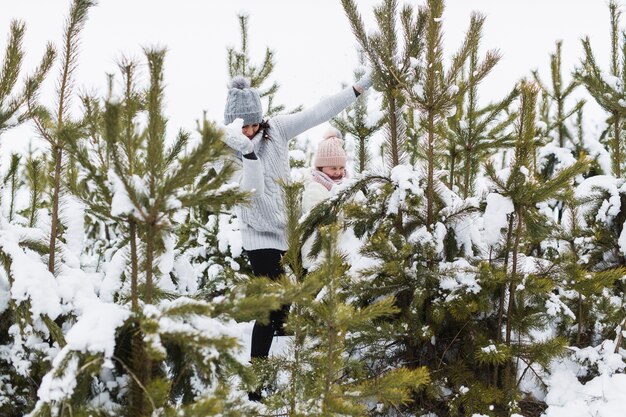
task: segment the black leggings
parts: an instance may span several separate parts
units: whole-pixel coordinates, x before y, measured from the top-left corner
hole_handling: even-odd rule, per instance
[[[252,334],[251,353],[251,358],[264,358],[268,357],[272,342],[275,333],[279,335],[284,334],[284,325],[289,309],[289,305],[283,305],[280,310],[274,310],[270,312],[270,323],[263,325],[257,321],[254,325]],[[246,251],[250,263],[255,276],[265,276],[275,281],[284,272],[280,264],[281,259],[285,252],[277,249],[260,249],[258,250]]]

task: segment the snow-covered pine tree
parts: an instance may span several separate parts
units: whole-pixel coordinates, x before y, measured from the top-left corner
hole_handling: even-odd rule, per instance
[[[427,183],[426,187],[427,227],[431,230],[438,212],[435,185],[435,172],[445,166],[442,160],[442,153],[446,148],[446,140],[440,133],[445,118],[453,114],[459,96],[464,94],[471,84],[477,85],[499,61],[499,54],[495,51],[488,51],[482,61],[474,63],[475,69],[466,81],[461,78],[462,71],[473,53],[477,53],[484,17],[476,13],[473,14],[462,45],[452,58],[448,69],[444,69],[443,54],[443,24],[444,0],[428,0],[425,36],[424,58],[415,65],[415,83],[404,90],[410,104],[418,110],[418,122],[423,135],[420,152],[425,164]]]
[[[619,6],[615,1],[609,1],[611,36],[611,56],[608,72],[602,70],[598,64],[594,54],[590,39],[586,37],[582,41],[585,56],[582,60],[582,66],[576,70],[575,77],[581,83],[600,106],[608,113],[607,128],[602,135],[611,156],[612,174],[616,177],[621,177],[624,163],[623,159],[624,147],[624,124],[626,117],[626,44],[619,26],[621,13]]]
[[[12,153],[9,166],[4,178],[3,183],[4,188],[8,188],[8,195],[9,199],[8,206],[8,221],[10,222],[14,221],[16,198],[18,190],[22,184],[20,168],[21,168],[21,158],[20,154]]]
[[[13,156],[5,179],[9,182],[10,192],[4,196],[9,198],[9,218],[0,213],[0,221],[3,237],[0,243],[0,335],[0,415],[20,417],[30,410],[36,400],[36,389],[43,375],[49,368],[52,339],[63,341],[61,331],[45,309],[31,308],[34,302],[31,298],[33,287],[29,287],[27,283],[15,278],[23,278],[21,271],[14,269],[16,263],[24,262],[23,254],[30,253],[36,257],[46,252],[43,236],[34,230],[22,226],[33,226],[34,221],[29,221],[26,225],[16,219],[15,195],[24,185],[18,174],[22,168],[19,157]],[[27,101],[36,99],[38,91],[54,60],[55,51],[51,44],[47,45],[42,61],[33,73],[25,77],[21,87],[19,81],[24,55],[23,41],[26,28],[23,22],[11,21],[0,74],[0,135],[28,119],[31,115],[26,106]]]
[[[139,153],[146,148],[136,120],[146,104],[136,84],[136,63],[123,59],[119,66],[122,73],[123,97],[117,106],[102,104],[98,97],[83,96],[84,117],[83,123],[87,143],[77,141],[69,144],[70,155],[77,163],[82,173],[81,180],[69,183],[71,191],[87,205],[86,217],[93,219],[87,227],[88,233],[94,226],[102,229],[99,236],[91,230],[88,234],[94,241],[94,247],[101,246],[99,253],[90,253],[105,265],[102,299],[119,303],[123,306],[130,300],[130,310],[138,316],[141,311],[138,303],[143,299],[139,289],[139,277],[140,273],[137,224],[134,218],[120,218],[120,202],[113,201],[116,184],[112,183],[115,179],[113,167],[116,162],[118,171],[124,166],[126,175],[132,177],[143,173]],[[140,361],[147,356],[139,328],[139,319],[123,327],[116,341],[120,361],[136,378],[130,378],[129,415],[141,415],[143,408],[144,393],[140,387],[146,382],[140,369]],[[126,164],[122,165],[117,148],[121,148],[126,158]],[[131,346],[122,346],[128,338]],[[109,100],[113,99],[110,90],[107,95]]]
[[[486,159],[493,155],[497,151],[512,145],[512,137],[509,127],[516,118],[518,114],[510,110],[511,103],[518,97],[519,93],[515,88],[503,99],[483,107],[479,106],[479,85],[482,78],[475,77],[479,74],[478,48],[479,44],[477,43],[471,47],[469,59],[461,79],[457,84],[467,84],[467,89],[457,97],[456,110],[455,114],[447,119],[447,129],[443,135],[447,140],[447,153],[444,157],[446,170],[448,171],[448,187],[466,199],[474,194],[474,183]],[[500,55],[495,55],[493,59],[497,60]]]
[[[568,339],[569,344],[579,347],[599,344],[604,340],[611,338],[613,331],[623,317],[615,300],[616,295],[621,293],[619,280],[624,274],[619,261],[621,256],[613,243],[620,232],[612,217],[595,219],[600,205],[612,194],[609,190],[614,182],[611,177],[592,178],[602,171],[601,164],[594,160],[589,171],[584,174],[589,178],[577,186],[574,192],[563,201],[553,200],[542,204],[547,216],[556,216],[560,228],[554,239],[537,243],[534,247],[548,250],[543,256],[555,263],[553,274],[556,285],[556,293],[567,307],[560,310],[559,332]],[[580,71],[569,84],[564,85],[561,64],[561,42],[557,42],[555,51],[550,57],[551,89],[542,83],[537,71],[533,71],[533,75],[542,92],[542,99],[540,107],[538,132],[547,142],[538,151],[540,174],[543,178],[548,178],[581,157],[590,152],[585,142],[582,120],[582,111],[584,100],[578,100],[571,109],[566,110],[566,101],[583,79]],[[614,4],[609,4],[613,32],[618,24],[619,13]],[[565,123],[576,115],[576,123]],[[612,257],[613,262],[605,262]]]
[[[443,168],[442,153],[435,150],[444,148],[446,139],[443,123],[468,87],[467,81],[455,87],[449,84],[458,81],[472,51],[477,49],[483,18],[474,14],[465,42],[444,74],[441,44],[443,2],[434,1],[419,10],[416,20],[407,8],[403,15],[404,27],[420,28],[413,52],[400,67],[384,68],[382,78],[395,76],[395,82],[409,108],[401,117],[415,126],[415,132],[426,138],[419,154],[411,161],[424,165],[424,169],[397,163],[389,176],[366,176],[344,194],[354,193],[355,187],[368,187],[368,204],[348,204],[344,209],[347,220],[364,243],[361,254],[375,260],[374,265],[360,271],[363,283],[354,286],[355,295],[363,305],[381,297],[395,296],[399,312],[392,320],[381,320],[381,335],[387,336],[387,343],[373,347],[364,360],[379,366],[413,367],[426,366],[432,371],[433,382],[424,393],[416,396],[412,411],[445,412],[451,397],[442,391],[462,391],[462,383],[478,379],[464,374],[467,378],[459,377],[459,369],[467,369],[475,353],[466,349],[481,327],[478,319],[491,304],[482,292],[475,297],[477,269],[467,261],[454,259],[458,247],[446,243],[455,241],[445,237],[458,235],[457,244],[471,257],[474,242],[471,236],[474,222],[470,216],[473,205],[456,196],[434,173]],[[483,62],[477,63],[476,83],[486,76],[497,60],[497,55],[490,51]],[[474,389],[476,399],[486,403],[493,398],[487,386],[484,390]],[[379,40],[378,48],[388,51],[394,50],[388,39]],[[389,19],[390,1],[377,10],[381,16]],[[357,24],[355,32],[358,39],[364,30]],[[455,282],[453,288],[444,282]],[[403,74],[402,83],[396,74]],[[488,410],[488,404],[479,409]],[[335,207],[342,203],[332,203]]]
[[[61,67],[57,84],[56,108],[46,108],[35,103],[29,103],[37,130],[41,137],[49,144],[52,156],[51,161],[52,167],[51,194],[52,209],[51,209],[49,257],[48,268],[50,272],[55,273],[57,260],[57,240],[62,239],[63,226],[60,220],[60,201],[62,193],[63,181],[64,152],[68,142],[77,141],[81,133],[76,124],[71,120],[69,111],[74,89],[74,73],[78,63],[78,56],[80,40],[80,33],[87,19],[88,10],[95,4],[92,0],[73,0],[64,31]]]
[[[593,202],[598,196],[575,199],[573,195],[568,198],[561,226],[562,232],[555,237],[565,244],[556,246],[558,255],[556,257],[558,268],[554,273],[558,289],[558,295],[569,308],[569,312],[564,308],[559,331],[567,337],[570,344],[581,348],[598,345],[604,340],[612,338],[614,330],[622,319],[621,303],[616,302],[621,291],[617,282],[626,274],[625,268],[611,265],[607,268],[598,264],[600,251],[604,250],[603,245],[596,243],[594,228],[595,218],[590,215],[595,212]],[[587,184],[579,186],[579,190],[587,189]]]
[[[381,318],[393,315],[397,310],[392,297],[382,298],[366,306],[359,305],[358,300],[353,297],[352,288],[356,280],[337,244],[342,225],[336,221],[319,229],[317,222],[306,220],[300,224],[299,196],[301,185],[295,183],[285,187],[289,249],[283,258],[288,274],[281,282],[285,298],[293,301],[287,325],[293,336],[286,352],[269,360],[263,370],[274,388],[264,403],[268,413],[276,412],[297,416],[364,416],[393,409],[411,401],[411,394],[428,382],[428,372],[423,368],[410,370],[406,368],[369,370],[374,364],[363,360],[363,352],[370,351],[372,345],[384,343],[377,323]],[[320,231],[317,244],[324,260],[308,271],[303,270],[300,258],[303,237],[309,235],[309,227]],[[324,211],[316,207],[315,212]]]
[[[577,332],[582,334],[575,339],[585,341],[589,344],[599,344],[615,336],[615,351],[617,352],[622,341],[621,332],[625,327],[624,318],[625,282],[623,269],[626,265],[625,247],[624,243],[626,216],[626,190],[624,186],[624,179],[606,175],[597,175],[587,178],[577,186],[574,192],[574,202],[567,206],[564,216],[569,221],[564,226],[565,240],[570,242],[571,251],[560,251],[560,255],[570,260],[570,268],[574,268],[571,258],[573,256],[577,266],[572,274],[574,279],[564,281],[561,295],[566,299],[571,298],[569,305],[576,300],[567,296],[576,295],[580,298],[578,305],[571,306],[573,311],[579,311]],[[566,289],[574,290],[573,294],[567,294]]]
[[[85,212],[85,225],[84,268],[94,272],[102,272],[104,267],[122,243],[119,241],[124,239],[124,233],[118,230],[118,224],[110,218],[109,214],[98,212],[97,207],[108,206],[101,202],[110,197],[108,192],[104,194],[94,186],[82,167],[76,160],[77,156],[75,142],[69,144],[70,151],[68,155],[74,174],[67,176],[67,185],[74,195],[79,195],[88,206],[93,206]],[[105,108],[99,97],[95,95],[82,94],[81,99],[83,112],[81,124],[84,137],[89,143],[94,153],[94,159],[100,166],[101,171],[106,174],[110,168],[111,160],[105,140],[104,118]],[[126,83],[128,73],[134,73],[135,63],[122,58],[120,65],[120,70],[124,75],[124,84],[125,116],[131,118],[131,125],[125,125],[127,135],[139,134],[132,124],[132,117],[140,110],[143,103],[138,97],[128,97],[128,88],[134,88],[135,79]],[[112,87],[113,74],[109,74],[110,85],[107,96],[110,100],[113,95]],[[131,104],[136,107],[132,110],[128,108]],[[135,91],[131,93],[140,94]]]
[[[402,88],[413,83],[411,70],[413,62],[423,53],[427,11],[422,8],[417,9],[406,4],[400,12],[397,0],[386,0],[373,9],[377,27],[375,32],[366,30],[355,2],[351,0],[341,0],[355,36],[373,69],[375,85],[383,94],[383,108],[385,115],[385,166],[390,170],[400,166],[406,159],[407,147],[406,126],[404,112],[406,98]],[[356,235],[361,238],[367,233],[367,241],[364,250],[367,255],[378,258],[382,271],[369,271],[368,285],[364,285],[363,293],[356,292],[365,304],[379,296],[396,296],[400,311],[399,318],[387,329],[392,340],[399,345],[389,361],[398,366],[415,367],[419,365],[415,359],[416,337],[391,336],[398,330],[395,326],[413,322],[409,317],[414,310],[412,303],[414,290],[424,284],[412,268],[404,268],[406,262],[414,261],[406,240],[403,212],[394,210],[392,215],[387,215],[388,199],[396,189],[392,180],[386,177],[367,176],[364,180],[356,182],[365,189],[370,182],[381,181],[387,184],[378,191],[374,191],[368,205],[346,206],[345,211],[348,221],[354,222]],[[422,196],[411,196],[406,197],[415,200],[412,207],[418,208]],[[313,210],[310,216],[320,222],[323,218]],[[402,37],[397,34],[398,19],[402,29]],[[372,358],[384,356],[383,352],[373,352]],[[395,269],[393,274],[386,274],[387,267]],[[412,335],[416,335],[412,326],[406,329]],[[385,289],[395,287],[390,293]],[[335,214],[340,203],[335,205]],[[377,293],[380,288],[384,294]],[[337,199],[343,203],[347,200]],[[403,206],[395,208],[402,210]]]
[[[585,172],[588,166],[583,159],[561,170],[548,180],[539,180],[535,158],[537,150],[536,127],[536,103],[539,87],[523,80],[520,86],[521,99],[515,139],[514,158],[507,169],[498,172],[491,161],[484,167],[496,193],[507,201],[510,206],[506,239],[502,249],[501,264],[492,262],[503,273],[494,275],[493,279],[501,280],[498,307],[494,348],[477,351],[480,361],[494,365],[494,381],[503,393],[498,405],[511,412],[517,411],[517,402],[520,398],[519,384],[527,372],[539,372],[532,367],[537,364],[544,369],[548,366],[550,359],[562,352],[566,340],[553,334],[543,339],[534,336],[533,331],[544,328],[547,321],[546,301],[551,300],[555,282],[550,270],[550,262],[544,259],[536,260],[526,255],[528,246],[549,238],[552,227],[547,218],[538,211],[538,204],[551,199],[557,199],[572,186],[575,177]]]
[[[267,103],[264,114],[268,118],[285,110],[285,105],[275,105],[274,100],[279,87],[278,82],[274,82],[268,87],[264,87],[273,72],[275,64],[274,52],[268,47],[266,47],[264,59],[259,65],[254,65],[250,56],[248,26],[249,16],[245,14],[238,14],[241,37],[241,45],[239,49],[232,47],[227,48],[228,69],[229,77],[232,78],[238,75],[249,78],[251,82],[251,86],[258,89],[261,99],[267,99]]]
[[[610,338],[609,332],[616,329],[615,352],[619,350],[626,321],[623,310],[624,280],[615,278],[626,263],[622,244],[626,207],[626,198],[623,190],[623,179],[620,178],[624,168],[623,153],[624,123],[626,115],[626,69],[625,64],[626,46],[620,24],[621,11],[617,2],[613,1],[608,3],[610,18],[610,59],[608,71],[603,71],[597,62],[589,38],[585,38],[582,42],[584,53],[582,64],[574,73],[575,81],[583,85],[595,100],[607,113],[607,127],[600,136],[599,141],[605,145],[611,168],[601,160],[604,155],[592,154],[597,157],[597,163],[588,174],[588,178],[576,188],[571,208],[565,208],[569,217],[573,217],[565,228],[566,238],[575,228],[582,234],[570,245],[571,251],[561,254],[571,262],[565,262],[574,272],[576,278],[563,285],[578,295],[579,301],[571,310],[579,312],[576,344],[586,340],[590,343],[601,343],[603,339]],[[580,112],[578,118],[578,148],[582,148],[582,128]],[[589,321],[596,321],[594,328],[587,327]],[[578,267],[573,267],[571,256],[575,259]],[[590,294],[583,304],[583,294]],[[607,175],[596,175],[603,172]]]
[[[41,62],[32,75],[25,78],[23,87],[18,92],[18,82],[24,56],[23,43],[26,28],[23,22],[15,20],[11,22],[0,75],[0,133],[12,128],[25,121],[30,114],[24,107],[27,101],[35,99],[40,86],[48,72],[54,60],[56,53],[52,45],[48,44]]]
[[[537,70],[533,70],[533,76],[541,91],[541,101],[539,113],[538,134],[543,138],[544,144],[538,149],[539,164],[541,168],[541,175],[545,178],[549,178],[562,167],[571,163],[582,156],[583,149],[577,145],[575,134],[568,125],[568,121],[575,115],[581,115],[585,100],[578,100],[571,109],[566,109],[566,101],[581,83],[575,77],[565,86],[561,66],[562,56],[562,41],[557,41],[556,46],[556,51],[550,55],[550,88],[543,83]],[[558,207],[560,219],[562,208],[562,202],[556,202],[552,205]]]
[[[48,395],[43,389],[34,415],[46,415],[70,408],[75,412],[89,412],[111,415],[143,416],[158,412],[168,415],[204,416],[217,415],[241,416],[249,413],[230,392],[238,382],[249,383],[249,374],[240,360],[237,336],[226,325],[233,313],[242,314],[275,307],[276,302],[260,301],[253,295],[244,298],[240,290],[234,289],[229,299],[207,300],[199,293],[198,277],[188,259],[177,250],[177,234],[190,208],[202,205],[215,208],[232,206],[245,195],[223,185],[230,173],[230,166],[206,176],[207,168],[223,157],[223,145],[218,139],[221,133],[211,125],[204,126],[201,137],[193,148],[187,148],[191,135],[181,130],[171,145],[166,147],[166,119],[162,113],[164,49],[145,49],[151,82],[144,92],[135,85],[134,64],[121,65],[125,89],[122,98],[105,100],[101,117],[102,141],[92,143],[89,138],[69,147],[82,172],[82,179],[73,190],[85,202],[92,214],[116,222],[120,246],[107,263],[100,291],[102,307],[118,318],[102,328],[83,329],[88,340],[90,332],[108,330],[105,349],[96,343],[85,351],[69,345],[59,354],[53,370],[46,376],[47,388],[55,387],[59,378],[79,382],[58,395]],[[96,399],[107,397],[103,404]]]
[[[366,30],[356,4],[353,0],[342,0],[342,4],[359,45],[374,70],[374,82],[376,89],[383,93],[383,107],[385,114],[385,157],[387,168],[390,169],[404,162],[407,150],[406,125],[403,114],[405,102],[403,87],[411,84],[411,61],[421,55],[424,42],[423,36],[425,28],[426,12],[421,8],[417,9],[407,4],[399,11],[398,0],[384,0],[381,5],[374,7],[374,14],[378,28],[375,32]],[[400,37],[398,27],[398,20],[400,21],[402,32]]]
[[[49,202],[45,197],[45,192],[48,188],[47,181],[50,177],[46,169],[48,165],[46,159],[45,154],[41,155],[36,155],[31,151],[26,159],[24,171],[25,171],[26,181],[29,191],[29,205],[19,213],[27,220],[25,225],[28,227],[35,227],[38,217],[38,211],[46,207]]]
[[[356,140],[356,173],[362,173],[368,168],[369,158],[369,151],[368,146],[370,137],[382,128],[385,122],[384,117],[377,118],[374,116],[375,112],[371,112],[371,104],[368,104],[368,100],[372,93],[369,89],[359,96],[354,104],[348,107],[343,113],[332,120],[332,124],[344,134],[348,133]],[[363,53],[359,53],[359,58],[361,66],[354,71],[354,81],[361,79],[365,73],[365,58]]]

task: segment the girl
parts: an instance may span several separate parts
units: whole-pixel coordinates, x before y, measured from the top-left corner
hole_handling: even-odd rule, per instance
[[[290,181],[290,171],[288,149],[289,140],[309,129],[332,118],[356,100],[359,95],[373,83],[368,73],[353,86],[345,89],[312,107],[293,114],[278,115],[263,121],[261,102],[257,90],[250,87],[250,81],[242,77],[236,77],[231,81],[226,102],[224,117],[226,127],[223,141],[237,152],[235,160],[240,164],[239,178],[240,188],[253,192],[251,202],[247,205],[241,205],[236,208],[242,236],[242,242],[254,274],[275,279],[283,273],[280,261],[287,248],[286,235],[285,212],[280,183]],[[255,323],[252,335],[251,358],[264,358],[268,356],[274,333],[282,333],[287,308],[270,313],[270,322],[267,326]]]
[[[343,148],[343,142],[341,133],[336,128],[331,128],[323,135],[323,140],[319,143],[310,173],[310,176],[305,176],[304,181],[304,190],[302,196],[302,209],[305,214],[317,204],[331,196],[333,192],[333,188],[342,183],[347,176],[346,166],[347,160],[346,152]],[[314,262],[308,255],[311,249],[313,242],[313,238],[309,237],[304,243],[301,251],[304,268],[308,269],[312,267]]]

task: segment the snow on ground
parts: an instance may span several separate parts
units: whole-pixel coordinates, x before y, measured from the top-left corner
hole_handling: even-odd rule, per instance
[[[547,380],[548,390],[545,400],[548,406],[544,417],[586,417],[590,416],[607,417],[623,417],[626,413],[626,373],[615,373],[624,369],[623,355],[626,351],[622,350],[622,355],[614,353],[614,344],[610,341],[606,341],[598,347],[590,347],[575,351],[571,356],[554,363],[551,374]],[[591,367],[597,368],[599,375],[582,384],[577,377],[584,377]]]

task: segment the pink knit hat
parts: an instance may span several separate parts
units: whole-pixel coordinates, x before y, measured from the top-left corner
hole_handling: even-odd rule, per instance
[[[316,155],[314,161],[315,168],[338,166],[346,167],[347,157],[343,147],[343,142],[341,133],[336,128],[330,128],[323,136],[323,140],[319,142]]]

